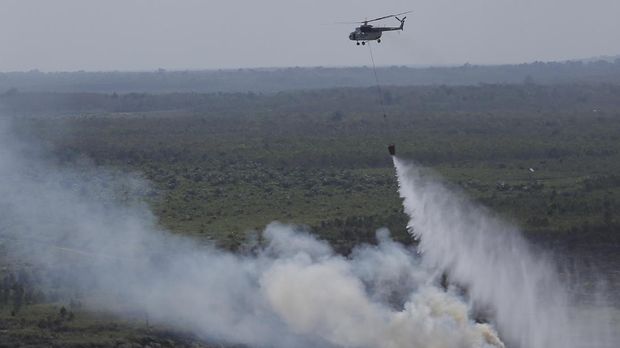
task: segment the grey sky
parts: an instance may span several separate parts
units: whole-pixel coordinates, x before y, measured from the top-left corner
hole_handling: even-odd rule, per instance
[[[0,0],[0,71],[17,71],[35,69],[46,71],[105,70],[206,69],[246,67],[369,65],[368,48],[356,46],[346,38],[354,26],[331,24],[337,21],[354,20],[410,10],[404,33],[388,33],[374,51],[377,64],[435,65],[473,63],[515,63],[539,60],[559,60],[620,53],[620,0],[338,0],[99,0]],[[396,20],[386,20],[384,24],[397,25]]]

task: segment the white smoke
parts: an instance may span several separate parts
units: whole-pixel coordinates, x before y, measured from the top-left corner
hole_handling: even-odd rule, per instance
[[[456,291],[446,291],[438,286],[437,272],[422,265],[415,251],[391,240],[387,231],[378,231],[378,245],[359,246],[349,257],[338,256],[328,244],[294,226],[272,223],[262,233],[262,243],[246,254],[232,254],[190,238],[173,234],[160,228],[155,217],[140,197],[151,189],[139,176],[93,166],[86,161],[70,168],[58,165],[46,158],[46,153],[13,138],[9,127],[3,126],[0,130],[0,240],[15,258],[46,270],[50,277],[61,275],[64,288],[83,294],[91,307],[123,315],[130,313],[145,313],[150,321],[190,331],[204,338],[257,346],[284,347],[435,347],[440,348],[481,347],[504,347],[490,325],[474,323],[470,316],[471,308]]]
[[[595,315],[588,314],[575,305],[567,291],[570,285],[561,281],[554,265],[550,259],[532,251],[517,229],[495,217],[487,210],[474,204],[461,195],[454,193],[436,180],[436,175],[425,173],[413,165],[394,158],[399,184],[399,192],[404,201],[405,212],[411,217],[409,226],[415,238],[419,239],[419,248],[426,266],[447,272],[450,279],[464,287],[471,301],[488,312],[505,342],[511,347],[550,348],[616,346],[619,342],[614,343],[612,322],[608,313],[602,311]]]

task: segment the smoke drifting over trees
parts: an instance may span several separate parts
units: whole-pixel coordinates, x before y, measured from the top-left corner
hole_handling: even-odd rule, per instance
[[[12,139],[5,126],[0,157],[2,221],[9,225],[1,234],[12,256],[46,269],[49,276],[62,276],[65,288],[100,294],[91,306],[117,314],[144,311],[151,321],[184,329],[206,338],[253,345],[286,347],[295,346],[407,347],[411,345],[447,347],[503,347],[488,324],[477,324],[469,316],[469,306],[454,292],[446,292],[436,285],[437,273],[421,266],[415,251],[391,241],[386,231],[380,232],[378,246],[359,246],[348,259],[334,253],[330,246],[294,226],[272,223],[260,234],[262,241],[246,254],[238,255],[218,250],[158,228],[154,216],[144,204],[134,198],[147,187],[139,178],[83,164],[80,168],[59,168],[29,144]]]
[[[242,254],[232,254],[161,229],[152,213],[139,197],[149,185],[138,177],[82,163],[79,167],[59,167],[35,146],[12,138],[7,127],[3,127],[0,157],[0,191],[3,222],[10,226],[2,231],[2,238],[9,243],[11,255],[48,270],[50,276],[61,274],[67,288],[98,293],[97,299],[87,304],[120,315],[143,311],[153,322],[189,330],[202,337],[256,346],[439,347],[504,347],[492,326],[498,324],[499,333],[518,346],[541,347],[580,347],[579,341],[570,339],[566,334],[592,327],[581,322],[566,321],[568,308],[562,286],[550,267],[531,254],[514,229],[492,220],[433,181],[427,181],[397,160],[400,188],[415,236],[421,240],[419,257],[415,249],[393,242],[385,229],[377,233],[378,245],[358,245],[347,258],[336,254],[330,246],[297,227],[274,222],[266,227]],[[586,324],[598,324],[596,345],[609,339],[604,322],[599,317]],[[473,318],[476,305],[487,307],[489,324],[477,323]],[[442,271],[468,289],[466,294],[457,286],[442,287]]]

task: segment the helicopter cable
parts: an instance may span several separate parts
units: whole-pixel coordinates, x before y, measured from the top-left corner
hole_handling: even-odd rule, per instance
[[[387,117],[387,115],[384,103],[384,97],[382,89],[380,84],[379,81],[374,58],[371,46],[372,46],[370,42],[368,42],[368,45],[371,59],[372,63],[373,71],[377,88],[377,89],[379,93],[379,97],[380,103],[384,118],[385,120]]]

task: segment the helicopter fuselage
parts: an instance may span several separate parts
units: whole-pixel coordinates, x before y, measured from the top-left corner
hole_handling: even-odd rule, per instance
[[[350,33],[349,38],[350,40],[355,41],[367,41],[376,40],[380,39],[382,35],[382,31],[377,31],[373,30],[371,31],[363,30],[365,31],[359,30],[361,29],[357,27],[355,31]]]
[[[349,38],[350,40],[360,42],[365,43],[366,41],[370,41],[375,40],[379,42],[383,32],[386,31],[390,31],[403,30],[403,25],[404,19],[402,19],[400,27],[375,27],[371,25],[365,24],[358,27],[354,31],[350,33]]]

